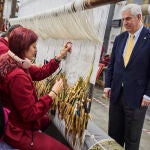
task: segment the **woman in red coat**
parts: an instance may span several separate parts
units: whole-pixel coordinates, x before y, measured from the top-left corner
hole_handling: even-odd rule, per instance
[[[56,95],[62,90],[63,86],[62,80],[57,81],[53,87],[51,92],[39,98],[37,97],[35,89],[33,85],[33,80],[39,81],[47,77],[57,70],[59,65],[59,61],[66,55],[68,51],[72,48],[66,44],[61,51],[59,55],[49,61],[49,63],[41,67],[39,67],[30,64],[30,60],[34,59],[37,49],[36,50],[37,35],[31,30],[21,27],[19,27],[13,31],[10,35],[9,40],[9,46],[10,50],[8,53],[4,54],[0,57],[0,90],[2,94],[2,101],[4,106],[11,110],[8,122],[6,127],[4,140],[14,148],[22,150],[68,150],[68,148],[62,144],[51,137],[40,131],[41,130],[48,126],[49,120],[46,114],[50,108],[52,103],[55,99]],[[28,60],[25,59],[28,58]]]

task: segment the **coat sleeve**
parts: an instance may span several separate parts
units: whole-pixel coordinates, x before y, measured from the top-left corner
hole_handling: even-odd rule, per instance
[[[115,61],[115,53],[117,45],[117,37],[116,37],[113,45],[111,57],[110,62],[108,66],[105,78],[105,88],[111,88],[111,85],[113,78],[114,65]]]
[[[30,74],[33,81],[39,81],[44,79],[49,76],[57,70],[59,66],[59,62],[56,62],[55,59],[51,59],[48,64],[43,65],[42,67],[38,67],[35,65],[31,65],[31,67],[29,69]]]
[[[4,55],[7,51],[8,52],[9,49],[8,46],[4,45],[5,44],[0,44],[0,57],[3,53]],[[1,42],[1,41],[0,40],[0,42]]]
[[[147,85],[145,90],[145,93],[144,93],[146,96],[150,97],[150,68],[148,73],[149,75],[148,75],[148,81],[147,81]],[[148,32],[149,33],[147,39],[148,39],[148,41],[150,43],[150,30],[148,30]],[[150,61],[149,61],[149,66],[150,66]],[[150,51],[150,48],[149,48]],[[150,44],[149,44],[150,45]]]
[[[149,97],[150,97],[150,70],[149,72],[149,79],[147,83],[146,90],[145,88],[145,93],[144,94]]]
[[[42,117],[43,115],[47,113],[47,112],[50,108],[53,100],[52,99],[49,95],[47,95],[40,97],[38,101],[37,101],[34,93],[34,89],[30,80],[27,74],[18,74],[14,77],[13,77],[9,83],[9,92],[13,107],[14,107],[16,112],[21,116],[22,120],[22,121],[27,122],[33,121],[38,119]]]

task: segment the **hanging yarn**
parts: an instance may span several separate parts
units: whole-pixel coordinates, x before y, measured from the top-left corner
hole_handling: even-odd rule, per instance
[[[30,28],[38,34],[40,38],[38,42],[38,49],[39,49],[36,60],[37,64],[43,64],[44,59],[48,60],[58,54],[61,47],[62,47],[65,40],[66,39],[72,40],[74,49],[71,55],[64,61],[62,61],[62,65],[63,69],[67,72],[67,77],[70,78],[69,84],[71,85],[77,80],[78,76],[86,75],[89,69],[87,69],[91,66],[91,62],[86,60],[88,60],[95,58],[95,63],[94,61],[95,66],[93,72],[96,72],[91,76],[93,85],[95,82],[94,76],[95,76],[98,65],[99,58],[101,46],[102,42],[98,42],[104,37],[105,27],[107,22],[107,18],[109,10],[109,6],[104,6],[94,9],[88,10],[84,10],[83,1],[79,0],[75,1],[76,13],[75,13],[73,8],[70,8],[72,3],[67,3],[64,1],[66,4],[56,8],[52,8],[51,10],[47,10],[41,14],[35,14],[28,16],[10,20],[11,24],[19,23],[25,27]],[[58,5],[62,4],[62,1],[58,1]],[[56,4],[56,2],[52,0],[52,4]],[[24,5],[30,4],[24,1]],[[64,13],[58,13],[62,11]],[[95,52],[95,56],[93,55]],[[86,70],[83,68],[87,68]]]
[[[84,10],[83,1],[79,0],[77,0],[76,2],[75,0],[76,12],[75,13],[73,8],[71,8],[72,4],[73,3],[69,3],[59,7],[48,10],[43,13],[38,14],[14,19],[10,19],[10,23],[13,24],[19,23],[25,27],[29,28],[33,30],[41,37],[45,39],[51,38],[56,39],[64,39],[83,40],[88,40],[98,42],[100,41],[100,37],[98,36],[98,32],[96,32],[95,27],[95,18],[93,14],[93,10]],[[99,23],[102,18],[108,18],[106,17],[102,17],[99,21]],[[101,24],[103,24],[102,21]],[[98,13],[97,16],[98,18]]]

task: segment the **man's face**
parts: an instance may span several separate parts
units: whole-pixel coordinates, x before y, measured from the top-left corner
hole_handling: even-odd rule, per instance
[[[129,10],[127,10],[122,13],[122,18],[124,26],[127,31],[132,34],[136,32],[139,28],[141,23],[141,18],[142,16],[140,14],[135,17],[134,14],[133,16]]]

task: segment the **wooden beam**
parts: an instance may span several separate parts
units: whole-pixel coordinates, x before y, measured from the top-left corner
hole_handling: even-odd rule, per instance
[[[11,15],[10,17],[13,18],[15,17],[16,10],[16,6],[17,0],[12,0]]]
[[[115,3],[122,1],[125,1],[123,0],[89,0],[91,1],[87,0],[84,0],[83,4],[84,2],[84,8],[87,9],[94,8],[99,6],[108,4]]]
[[[112,3],[116,3],[124,0],[89,0],[91,1],[87,0],[83,0],[85,1],[83,3],[85,4],[83,4],[85,9],[88,9],[98,7],[102,5],[111,4]],[[150,15],[150,4],[143,4],[142,6],[141,4],[141,8],[142,10],[143,16]]]

